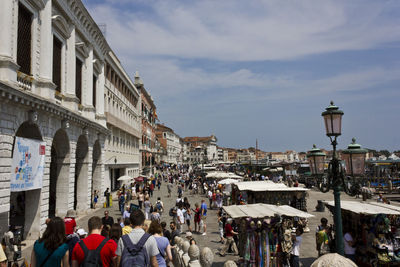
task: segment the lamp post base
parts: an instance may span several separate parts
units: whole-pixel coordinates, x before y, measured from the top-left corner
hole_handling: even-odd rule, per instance
[[[340,193],[341,189],[340,186],[335,186],[334,189],[334,199],[335,203],[334,216],[334,221],[336,229],[335,232],[336,247],[337,253],[343,256],[344,256],[344,251],[343,234],[342,219],[341,212]]]

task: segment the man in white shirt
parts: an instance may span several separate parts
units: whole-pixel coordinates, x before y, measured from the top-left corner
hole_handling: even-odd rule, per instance
[[[178,224],[177,227],[180,232],[181,230],[181,225],[183,225],[185,223],[183,211],[182,208],[183,210],[183,208],[181,201],[178,205],[177,214],[177,220]]]
[[[290,266],[295,267],[299,267],[300,246],[302,242],[302,238],[303,230],[302,226],[298,226],[294,235],[294,232],[292,235],[293,246],[291,254],[290,263],[291,263]]]

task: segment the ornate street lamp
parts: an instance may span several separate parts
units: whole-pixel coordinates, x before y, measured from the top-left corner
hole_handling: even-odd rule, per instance
[[[343,170],[342,166],[336,152],[337,141],[337,137],[341,135],[341,126],[343,113],[332,101],[322,114],[324,119],[326,134],[330,139],[333,150],[332,158],[325,174],[325,154],[314,145],[313,149],[308,152],[307,156],[309,161],[312,174],[316,179],[316,184],[319,190],[323,192],[327,192],[333,188],[335,205],[334,212],[334,221],[336,228],[336,232],[335,236],[336,242],[336,250],[340,255],[344,255],[343,233],[340,200],[340,193],[344,188],[344,192],[350,195],[356,195],[361,187],[359,177],[363,175],[364,171],[364,163],[366,150],[361,149],[360,145],[355,144],[355,140],[353,140],[353,144],[349,145],[348,149],[343,152],[343,158],[346,163],[346,171]],[[345,171],[347,176],[345,178]]]
[[[312,175],[324,175],[325,159],[326,154],[316,147],[316,145],[314,144],[312,149],[308,152],[307,157],[308,158],[311,171]]]

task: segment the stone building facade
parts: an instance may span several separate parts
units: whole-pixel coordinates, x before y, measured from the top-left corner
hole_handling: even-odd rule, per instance
[[[75,209],[82,214],[91,207],[93,190],[102,192],[105,187],[104,181],[105,141],[109,135],[109,131],[106,127],[106,118],[104,110],[105,64],[110,49],[100,30],[80,1],[70,0],[3,0],[0,12],[0,191],[0,227],[4,232],[9,224],[24,227],[24,238],[37,239],[40,233],[44,230],[46,218],[54,216],[65,216],[68,209]],[[13,148],[16,136],[45,141],[45,165],[41,189],[13,193],[10,189],[11,165],[13,155]],[[100,203],[104,200],[100,192]]]
[[[121,185],[117,178],[126,175],[133,177],[139,176],[140,170],[140,159],[141,117],[140,113],[141,99],[137,89],[125,71],[114,53],[111,50],[105,57],[105,110],[107,124],[107,128],[111,131],[105,143],[105,174],[104,178],[105,182],[105,188],[110,188],[111,192],[117,190]]]
[[[202,158],[201,154],[206,154],[206,163],[218,163],[217,139],[214,135],[210,136],[202,137],[194,136],[196,137],[186,137],[182,139],[183,143],[187,146],[184,147],[188,150],[183,153],[190,156],[188,162],[199,162],[198,159],[200,157]],[[201,158],[200,162],[203,160]]]
[[[141,140],[142,144],[140,148],[141,156],[141,162],[142,174],[147,175],[154,174],[154,166],[159,162],[156,162],[157,158],[158,148],[156,148],[160,145],[156,143],[158,142],[156,135],[156,124],[157,118],[156,107],[152,97],[147,90],[146,90],[138,72],[136,72],[135,77],[135,87],[139,90],[140,94],[141,102],[141,125],[142,133]]]
[[[183,154],[182,150],[183,148],[183,144],[180,137],[170,128],[166,126],[161,124],[157,124],[156,131],[156,135],[160,143],[160,146],[164,149],[166,153],[162,155],[161,160],[164,163],[171,164],[175,164],[175,165],[183,163]]]

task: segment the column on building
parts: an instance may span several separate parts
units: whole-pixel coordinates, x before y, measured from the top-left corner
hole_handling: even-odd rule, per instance
[[[83,89],[83,96],[84,98],[82,102],[84,106],[84,115],[90,119],[94,119],[95,111],[94,113],[93,100],[93,89],[92,91],[93,85],[93,46],[89,44],[88,49],[89,50],[88,55],[85,59],[86,72],[85,73],[85,86]]]
[[[97,85],[96,90],[97,88],[96,99],[96,116],[100,123],[104,126],[106,126],[105,112],[104,107],[105,109],[105,100],[104,98],[106,97],[104,93],[105,87],[105,64],[106,63],[102,62],[99,75],[98,76]]]
[[[67,40],[66,59],[67,63],[66,80],[66,88],[64,94],[65,97],[63,103],[66,107],[76,111],[77,105],[75,93],[75,84],[76,76],[75,78],[76,66],[75,37],[75,27],[76,26],[72,25],[70,37]]]
[[[17,82],[17,72],[18,66],[16,62],[16,56],[17,34],[18,6],[18,1],[14,0],[10,0],[6,1],[2,1],[0,11],[0,35],[2,39],[0,43],[0,80],[5,81],[16,84]]]
[[[40,95],[46,99],[51,100],[55,100],[54,95],[55,86],[52,80],[53,45],[52,24],[52,1],[47,1],[44,8],[40,12],[40,18],[41,22],[40,31],[40,63],[38,83],[37,84],[36,89]]]

